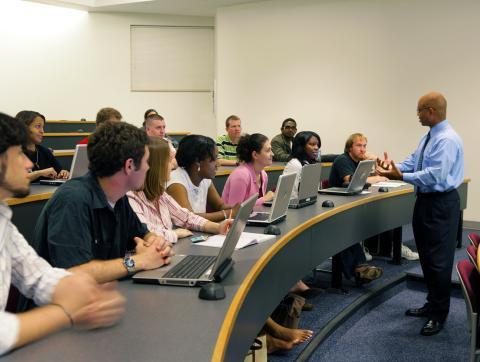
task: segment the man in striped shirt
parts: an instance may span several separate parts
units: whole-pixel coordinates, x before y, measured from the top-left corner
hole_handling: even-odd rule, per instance
[[[217,137],[216,141],[216,145],[218,149],[218,162],[220,166],[236,166],[238,162],[236,151],[238,142],[241,136],[241,121],[239,117],[235,115],[230,115],[226,120],[226,128],[227,134]]]
[[[63,269],[52,267],[33,250],[11,221],[12,211],[3,200],[12,197],[25,197],[29,192],[28,169],[33,166],[22,150],[22,144],[26,142],[27,131],[24,125],[8,115],[0,113],[0,355],[52,333],[74,325],[81,328],[96,328],[114,324],[124,311],[124,299],[110,282],[100,287],[87,273],[71,273]],[[5,311],[10,285],[16,286],[24,295],[34,299],[40,307],[24,313],[13,314]]]

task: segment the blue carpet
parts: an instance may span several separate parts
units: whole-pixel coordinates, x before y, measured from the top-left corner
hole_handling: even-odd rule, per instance
[[[364,346],[365,351],[358,346],[355,338],[351,341],[350,329],[361,335],[365,332],[356,331],[355,323],[359,323],[373,313],[369,323],[368,334],[382,334],[383,330],[371,326],[382,326],[395,331],[399,328],[398,323],[406,329],[402,331],[402,343],[397,343],[402,351],[411,343],[419,339],[419,332],[422,325],[422,320],[411,320],[407,318],[398,318],[387,313],[384,318],[377,320],[376,310],[383,307],[382,303],[399,303],[397,314],[403,316],[406,307],[394,297],[391,301],[386,301],[393,296],[388,293],[383,297],[364,307],[346,322],[330,336],[319,346],[314,354],[316,359],[321,361],[334,360],[340,361],[359,360],[365,355],[365,359],[374,360],[403,360],[400,356],[392,355],[386,350],[378,349],[376,343],[377,336],[361,343],[373,346]],[[384,268],[384,275],[380,279],[360,288],[356,287],[353,282],[344,280],[344,287],[350,292],[346,295],[324,293],[311,300],[315,307],[313,311],[302,313],[300,327],[318,332],[333,318],[360,297],[375,288],[397,277],[408,270],[420,270],[420,265],[418,261],[409,262],[399,266],[388,263],[389,259],[383,258],[374,258],[371,264]],[[468,337],[465,318],[465,307],[462,299],[456,300],[454,305],[452,297],[452,314],[463,316],[458,323],[459,329],[463,330],[464,341],[458,342],[464,353],[468,347]],[[400,286],[395,287],[395,292],[400,296],[405,297],[407,302],[415,302],[418,298],[418,306],[424,305],[425,293],[417,289],[423,289],[423,284],[409,291],[405,282]],[[269,356],[269,361],[292,361],[296,360],[307,344],[303,344],[281,355],[275,355]],[[329,287],[330,275],[323,273],[317,273],[315,280],[311,275],[303,280],[317,286],[325,288]],[[415,251],[411,225],[403,227],[403,242]],[[414,342],[415,347],[407,353],[409,360],[419,360],[419,356],[423,356],[422,349],[418,349]],[[465,258],[465,247],[469,230],[465,230],[463,235],[464,247],[456,252],[456,259]],[[450,317],[446,328],[453,333],[450,324],[457,325]],[[321,265],[322,269],[330,269],[332,264],[328,261]],[[326,353],[327,350],[331,359],[322,359],[321,355]],[[351,347],[340,349],[339,341]],[[444,343],[442,337],[435,342],[435,348],[439,348],[436,343]],[[396,347],[395,337],[387,334],[387,339],[391,338]],[[403,342],[407,338],[412,338],[411,342]],[[347,359],[346,353],[353,357]],[[372,348],[372,353],[368,352],[368,348]],[[338,353],[338,357],[331,357]],[[451,342],[445,341],[447,345]],[[426,348],[428,344],[421,347]],[[354,358],[351,353],[355,353]],[[449,331],[446,335],[450,335]]]

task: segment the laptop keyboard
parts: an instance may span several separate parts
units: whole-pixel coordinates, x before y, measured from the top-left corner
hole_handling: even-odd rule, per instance
[[[163,278],[173,278],[194,279],[198,278],[203,275],[208,268],[212,265],[216,258],[216,256],[187,255],[183,260],[165,274]]]
[[[264,221],[268,220],[268,219],[270,215],[269,213],[259,212],[253,215],[249,216],[248,220],[260,221]]]

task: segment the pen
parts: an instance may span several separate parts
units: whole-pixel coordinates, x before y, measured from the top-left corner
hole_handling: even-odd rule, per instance
[[[230,220],[232,216],[232,209],[230,209],[229,217],[228,219]],[[230,227],[230,223],[227,227],[226,234],[228,234]]]

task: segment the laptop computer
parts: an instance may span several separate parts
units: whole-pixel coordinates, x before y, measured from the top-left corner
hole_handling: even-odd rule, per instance
[[[345,195],[353,195],[361,193],[368,177],[372,171],[375,161],[376,160],[364,160],[359,163],[353,175],[347,188],[341,187],[333,187],[325,189],[319,189],[318,192],[322,194]]]
[[[259,195],[254,195],[242,203],[222,246],[216,256],[194,255],[177,255],[173,256],[171,264],[157,269],[139,272],[132,277],[134,282],[141,283],[182,286],[192,287],[214,281],[218,282],[224,279],[234,264],[232,257],[234,251],[237,243],[246,225],[246,221],[252,210]]]
[[[287,211],[296,176],[295,172],[288,174],[282,174],[278,180],[271,211],[269,212],[255,212],[247,219],[247,225],[264,226],[277,223],[283,220],[286,216]]]
[[[43,179],[39,181],[40,184],[58,186],[62,185],[70,179],[81,176],[85,175],[88,171],[88,164],[89,164],[87,152],[87,144],[76,145],[75,151],[68,179]]]
[[[288,207],[294,209],[301,208],[313,204],[317,201],[317,192],[320,181],[321,171],[321,163],[317,163],[313,164],[309,164],[302,167],[301,174],[300,182],[298,192],[298,197],[295,199],[290,199]],[[267,206],[271,206],[273,202],[265,202],[264,205]]]

